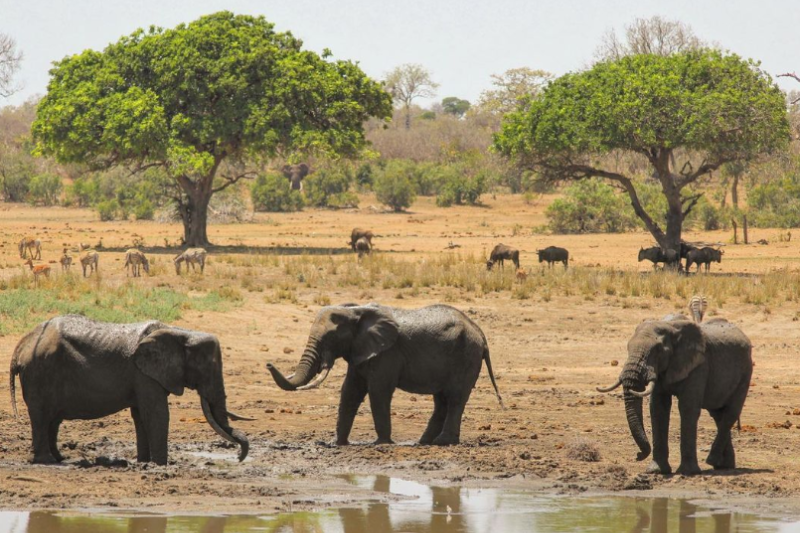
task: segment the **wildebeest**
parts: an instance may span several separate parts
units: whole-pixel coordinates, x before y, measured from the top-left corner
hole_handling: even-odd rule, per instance
[[[366,237],[360,237],[356,242],[354,247],[358,254],[359,260],[365,254],[370,254],[371,249],[369,241]]]
[[[370,230],[366,230],[358,228],[354,228],[351,233],[351,237],[350,244],[351,248],[354,252],[357,251],[356,246],[357,241],[362,238],[366,239],[369,245],[370,249],[372,248],[372,243],[371,241],[374,236],[373,232]]]
[[[569,257],[569,252],[563,248],[552,246],[537,251],[540,263],[546,261],[551,269],[554,262],[562,262],[565,267],[565,271],[568,267]]]
[[[519,254],[519,250],[501,243],[495,246],[491,252],[489,260],[487,262],[487,270],[492,270],[495,263],[499,263],[502,269],[504,267],[504,260],[508,260],[512,261],[517,269],[520,269]]]
[[[697,270],[699,273],[701,264],[705,264],[705,270],[707,273],[710,269],[710,263],[714,261],[720,264],[723,251],[710,247],[704,247],[702,248],[690,250],[687,255],[686,270],[688,272],[693,263],[697,265]]]
[[[653,264],[653,269],[657,268],[658,263],[663,263],[666,265],[668,261],[667,255],[663,252],[661,248],[656,246],[645,249],[641,247],[638,256],[638,261],[641,262],[644,260],[650,260]]]

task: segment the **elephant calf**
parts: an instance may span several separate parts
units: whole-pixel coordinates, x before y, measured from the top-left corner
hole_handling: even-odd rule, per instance
[[[97,322],[75,314],[54,318],[39,325],[19,342],[12,357],[10,371],[10,391],[13,410],[16,417],[15,376],[19,376],[32,427],[34,463],[55,463],[63,460],[57,445],[59,426],[63,420],[96,419],[130,408],[136,432],[138,461],[166,464],[169,420],[168,394],[183,395],[184,388],[197,389],[206,420],[221,437],[240,446],[240,462],[247,456],[249,444],[245,435],[229,426],[228,419],[242,419],[227,412],[220,345],[216,337],[209,334],[167,326],[157,321],[128,324],[114,324]]]
[[[463,313],[450,306],[435,305],[413,310],[407,310],[371,304],[363,306],[349,305],[324,307],[317,316],[311,330],[306,348],[294,374],[287,378],[270,364],[266,365],[279,387],[289,391],[315,388],[325,380],[337,357],[343,357],[349,366],[342,389],[337,424],[337,444],[346,446],[358,408],[368,394],[377,436],[376,444],[391,443],[391,400],[396,388],[412,393],[433,395],[434,410],[420,443],[440,445],[457,444],[460,438],[460,426],[463,413],[484,361],[497,396],[502,404],[492,370],[487,342],[481,329]]]
[[[731,427],[739,419],[749,389],[753,366],[750,341],[738,327],[723,319],[714,319],[698,324],[678,316],[654,321],[647,321],[638,326],[628,345],[628,358],[618,381],[609,388],[597,390],[604,393],[623,385],[625,408],[630,431],[640,450],[637,459],[642,461],[649,456],[651,449],[643,425],[642,398],[650,396],[650,410],[653,438],[653,459],[648,472],[667,474],[673,472],[669,463],[668,435],[673,395],[677,397],[680,416],[680,465],[677,472],[686,476],[700,473],[697,457],[697,422],[702,409],[706,409],[716,422],[717,434],[705,462],[717,469],[734,469],[736,464],[731,435]]]

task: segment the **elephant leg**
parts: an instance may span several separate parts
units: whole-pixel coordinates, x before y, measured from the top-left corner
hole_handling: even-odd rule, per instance
[[[701,472],[697,459],[697,425],[701,409],[698,402],[679,398],[679,411],[681,419],[680,450],[681,448],[681,463],[677,471],[678,474],[685,475],[695,475]]]
[[[433,440],[433,445],[447,445],[458,444],[460,441],[460,429],[463,413],[471,392],[471,388],[465,393],[447,394],[447,410],[443,428],[441,433]]]
[[[134,407],[135,408],[131,408],[131,414],[134,422],[136,434],[137,454],[137,462],[149,462],[151,459],[150,450],[145,427],[138,409]]]
[[[393,444],[391,437],[391,402],[395,388],[395,384],[390,384],[382,380],[369,381],[369,390],[368,390],[370,405],[377,437],[374,444]]]
[[[51,416],[42,409],[32,410],[30,412],[32,432],[33,448],[34,457],[32,462],[38,464],[52,464],[57,462],[51,451],[49,434],[52,422]]]
[[[368,391],[367,383],[365,379],[358,375],[354,369],[349,368],[341,390],[341,395],[338,413],[337,427],[336,431],[337,435],[337,445],[349,445],[349,436],[356,414]]]
[[[732,469],[736,468],[735,454],[731,436],[731,429],[739,418],[744,405],[749,388],[750,376],[740,382],[741,383],[734,392],[725,408],[711,413],[717,425],[717,435],[709,453],[706,463],[717,469]]]
[[[670,420],[670,413],[672,405],[672,396],[669,394],[653,394],[651,397],[650,407],[652,434],[653,438],[653,459],[646,471],[650,473],[658,473],[666,475],[671,474],[672,470],[669,461],[669,448],[668,439]]]
[[[150,454],[150,461],[160,465],[166,465],[168,457],[168,443],[169,421],[168,392],[164,389],[154,380],[142,374],[137,377],[137,388],[136,392],[137,400],[137,408],[146,436]]]
[[[434,410],[427,427],[425,431],[420,439],[419,443],[425,445],[431,444],[438,435],[442,432],[447,412],[447,401],[445,395],[440,393],[434,395]]]
[[[57,462],[62,462],[64,459],[63,455],[59,453],[57,440],[60,426],[62,420],[58,419],[54,419],[50,424],[48,437],[49,441],[49,445],[50,451],[52,455]]]

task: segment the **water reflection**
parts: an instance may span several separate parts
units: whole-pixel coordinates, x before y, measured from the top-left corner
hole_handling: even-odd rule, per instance
[[[289,513],[262,517],[251,515],[211,517],[195,516],[126,515],[47,512],[0,512],[0,533],[237,533],[250,532],[285,533],[472,533],[562,532],[701,533],[741,533],[798,531],[798,525],[764,519],[755,515],[716,511],[697,506],[689,501],[663,498],[581,497],[548,497],[520,491],[450,487],[431,487],[417,483],[383,476],[345,478],[353,485],[392,496],[388,503],[374,502],[333,511]]]

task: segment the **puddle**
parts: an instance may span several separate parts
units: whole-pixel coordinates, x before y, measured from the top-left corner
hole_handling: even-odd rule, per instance
[[[249,456],[240,462],[236,454],[228,452],[213,452],[195,451],[185,452],[185,453],[190,456],[216,462],[228,462],[236,464],[252,462],[253,458]]]
[[[752,533],[756,532],[783,533],[800,531],[800,522],[792,523],[742,513],[712,509],[695,505],[691,501],[663,498],[592,497],[556,497],[515,490],[450,487],[430,487],[419,483],[381,476],[349,476],[344,478],[353,485],[389,495],[390,502],[369,502],[351,507],[317,512],[300,512],[266,516],[250,515],[222,516],[182,516],[145,514],[64,512],[0,512],[0,533],[237,533],[258,532],[281,533],[513,533],[607,532]]]

